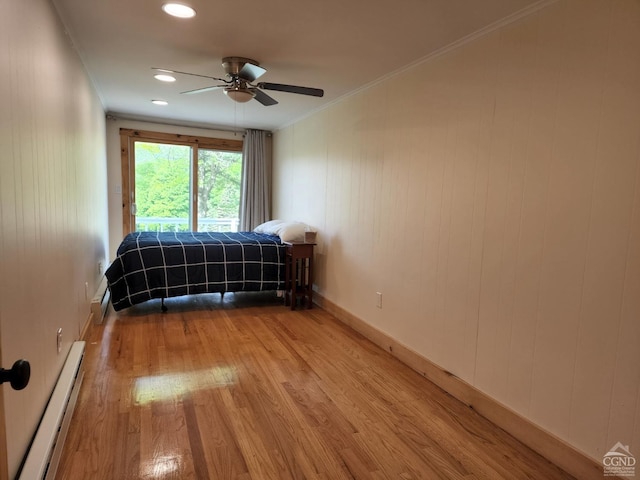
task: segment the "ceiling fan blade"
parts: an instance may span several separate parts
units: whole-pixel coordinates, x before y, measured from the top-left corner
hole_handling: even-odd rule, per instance
[[[257,83],[257,87],[268,90],[279,91],[298,94],[313,96],[318,97],[323,97],[324,93],[325,92],[321,89],[282,84],[271,83],[265,82]]]
[[[181,94],[185,94],[189,95],[194,94],[201,93],[221,88],[223,88],[227,85],[219,85],[215,86],[211,86],[192,90],[180,92]]]
[[[263,105],[265,106],[269,106],[274,105],[279,103],[273,98],[262,91],[256,88],[257,89],[252,89],[255,94],[254,98]]]
[[[167,69],[152,67],[152,70],[155,70],[164,73],[170,73],[186,75],[193,76],[210,79],[227,83],[230,83],[229,80],[224,79],[215,77],[197,74],[186,72],[179,71]]]
[[[249,63],[245,63],[238,73],[238,77],[249,82],[252,82],[261,76],[266,73],[266,69],[254,64]]]

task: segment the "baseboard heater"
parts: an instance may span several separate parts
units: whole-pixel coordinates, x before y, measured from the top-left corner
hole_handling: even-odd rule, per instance
[[[48,403],[18,478],[20,480],[51,480],[55,477],[69,425],[71,420],[84,374],[83,360],[85,347],[85,341],[75,341],[72,346],[51,397]]]
[[[93,320],[95,324],[102,324],[107,310],[110,298],[110,289],[109,291],[106,277],[103,277],[101,282],[91,302],[91,311],[93,315]]]

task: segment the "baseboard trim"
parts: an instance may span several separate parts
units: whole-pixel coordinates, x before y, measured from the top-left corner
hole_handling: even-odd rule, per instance
[[[314,302],[339,320],[394,356],[402,362],[505,431],[568,473],[581,480],[603,480],[603,467],[591,458],[557,437],[456,376],[440,367],[406,346],[314,291]]]

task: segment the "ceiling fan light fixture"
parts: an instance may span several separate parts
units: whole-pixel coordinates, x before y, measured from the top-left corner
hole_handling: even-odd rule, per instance
[[[178,3],[167,3],[162,6],[163,11],[168,14],[175,17],[182,18],[190,18],[195,17],[196,13],[194,9],[186,5]]]
[[[233,87],[229,87],[224,89],[224,93],[233,100],[238,103],[245,103],[253,99],[255,95],[255,93],[248,89],[244,88]]]

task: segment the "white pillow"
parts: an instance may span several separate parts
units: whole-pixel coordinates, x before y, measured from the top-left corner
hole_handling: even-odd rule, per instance
[[[303,242],[305,233],[307,226],[305,223],[299,222],[284,222],[277,226],[277,233],[280,237],[283,242]]]
[[[259,233],[273,235],[278,235],[277,231],[280,224],[284,223],[284,221],[276,219],[277,220],[272,220],[261,224],[254,228],[254,232]]]

